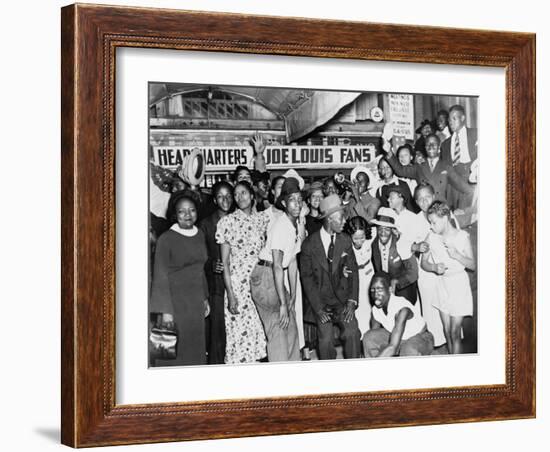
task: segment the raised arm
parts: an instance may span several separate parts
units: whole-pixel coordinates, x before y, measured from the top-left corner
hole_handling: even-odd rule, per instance
[[[416,180],[418,184],[422,178],[419,166],[416,164],[405,166],[401,164],[396,156],[392,153],[390,157],[389,155],[386,159],[396,175],[399,177],[402,177]]]
[[[250,138],[249,141],[254,149],[254,169],[260,172],[266,172],[267,170],[266,162],[265,158],[264,153],[266,146],[265,140],[262,135],[256,132],[253,138]]]

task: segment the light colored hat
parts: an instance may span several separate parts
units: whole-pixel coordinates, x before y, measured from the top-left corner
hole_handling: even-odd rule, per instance
[[[288,169],[282,176],[286,178],[292,177],[293,178],[297,180],[299,185],[300,190],[303,190],[305,183],[304,179],[293,169]]]
[[[179,177],[185,182],[193,186],[199,186],[204,178],[206,168],[203,155],[198,147],[192,149],[188,155],[184,157],[181,168],[178,172]]]
[[[362,165],[357,165],[352,171],[350,177],[352,183],[355,183],[357,177],[359,173],[365,173],[369,179],[369,186],[366,188],[371,188],[373,183],[375,179],[373,174],[372,173],[367,167]]]
[[[376,218],[370,222],[378,226],[383,226],[393,228],[397,228],[396,223],[397,219],[397,215],[393,209],[388,208],[384,207],[380,207],[377,214]]]
[[[319,208],[321,214],[319,218],[324,218],[328,216],[337,211],[342,210],[345,208],[340,198],[337,194],[333,194],[328,196],[321,200]]]

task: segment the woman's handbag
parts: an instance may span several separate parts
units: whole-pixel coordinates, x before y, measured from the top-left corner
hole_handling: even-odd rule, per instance
[[[149,337],[149,351],[150,359],[159,359],[163,360],[176,359],[177,352],[178,334],[173,322],[170,324],[158,324],[152,327]]]

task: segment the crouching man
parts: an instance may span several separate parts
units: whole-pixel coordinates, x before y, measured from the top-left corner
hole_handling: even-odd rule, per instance
[[[432,335],[426,328],[426,324],[419,311],[418,307],[410,303],[407,299],[395,295],[390,292],[390,281],[386,275],[377,273],[372,279],[370,287],[370,298],[373,306],[371,320],[371,329],[365,333],[362,340],[366,357],[431,355],[435,342]]]

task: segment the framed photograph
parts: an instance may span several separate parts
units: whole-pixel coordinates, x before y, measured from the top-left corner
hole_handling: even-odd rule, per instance
[[[62,443],[75,447],[206,439],[535,417],[535,38],[532,34],[105,6],[73,5],[62,8]]]

